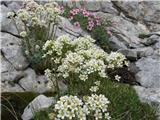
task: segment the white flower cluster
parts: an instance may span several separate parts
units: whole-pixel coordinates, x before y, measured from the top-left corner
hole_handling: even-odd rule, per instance
[[[76,47],[75,49],[76,51],[83,50],[87,50],[92,47],[93,49],[94,44],[92,44],[96,41],[89,36],[85,36],[87,37],[80,37],[74,40],[73,43]]]
[[[57,75],[65,77],[66,78],[70,76],[70,74],[77,74],[75,75],[79,77],[79,79],[85,81],[90,78],[91,80],[94,76],[98,76],[103,78],[107,78],[106,69],[107,68],[111,68],[122,67],[126,58],[120,53],[115,52],[111,52],[111,54],[108,54],[94,44],[95,41],[90,37],[89,36],[77,38],[78,39],[71,40],[67,35],[63,35],[56,40],[48,40],[43,47],[43,50],[46,51],[44,55],[44,57],[52,58],[52,62],[53,60],[54,64],[58,64],[57,72],[58,70],[59,74]]]
[[[20,9],[20,11],[19,9],[17,13],[18,19],[19,17],[22,21],[27,22],[27,20],[29,20],[31,16],[29,15],[28,11],[24,9]]]
[[[87,96],[83,101],[76,96],[71,96],[73,95],[68,96],[64,96],[60,98],[60,100],[56,103],[54,108],[56,115],[55,114],[56,118],[54,119],[58,120],[67,119],[87,120],[94,112],[94,116],[95,120],[102,119],[104,118],[109,120],[110,118],[108,111],[107,113],[108,104],[110,103],[107,98],[103,95],[94,95],[92,94],[91,96]]]
[[[79,66],[82,65],[82,64],[84,60],[83,56],[80,55],[75,52],[69,52],[66,56],[66,57],[62,59],[62,63],[58,68],[59,73],[60,71],[60,76],[61,74],[64,78],[69,77],[69,73],[79,73],[81,69],[80,68]]]
[[[94,40],[90,37],[89,36],[85,37],[81,37],[74,40],[72,40],[67,36],[65,35],[60,37],[55,41],[50,40],[46,42],[43,48],[46,52],[47,53],[43,56],[46,57],[47,55],[52,56],[54,56],[54,59],[53,57],[55,63],[63,63],[58,66],[59,75],[63,76],[65,78],[69,77],[70,72],[71,73],[75,73],[78,74],[79,78],[79,79],[84,81],[88,79],[88,77],[92,75],[94,73],[98,74],[101,77],[107,77],[105,70],[106,68],[105,61],[107,54],[101,49],[94,45]]]
[[[7,17],[12,18],[14,17],[15,13],[13,12],[8,12],[7,15]]]
[[[126,59],[124,55],[120,53],[116,52],[111,52],[107,58],[108,66],[108,68],[113,68],[111,69],[123,67],[124,63],[124,62]]]
[[[53,88],[55,85],[55,79],[52,77],[54,77],[51,70],[49,69],[47,69],[43,72],[45,72],[45,75],[47,78],[48,79],[47,86],[49,89]]]
[[[56,37],[57,25],[60,20],[60,8],[56,2],[50,1],[47,3],[43,4],[39,4],[33,0],[28,0],[24,2],[24,7],[16,12],[10,12],[7,14],[9,18],[13,20],[17,29],[18,32],[25,42],[23,42],[23,45],[26,52],[27,50],[27,54],[25,54],[30,62],[36,61],[36,62],[33,63],[37,63],[37,61],[38,60],[33,60],[32,58],[38,54],[39,57],[35,59],[39,59],[40,56],[41,58],[42,49],[41,49],[45,42],[49,39],[53,39]],[[21,32],[20,26],[24,26],[22,27],[24,31]],[[36,47],[37,44],[39,46],[38,49],[34,47]],[[41,59],[40,62],[43,62]]]
[[[46,52],[44,55],[44,57],[48,55],[52,56],[51,55],[55,58],[60,57],[60,58],[64,57],[62,55],[62,50],[64,55],[68,50],[69,52],[71,45],[72,47],[72,41],[67,35],[63,35],[63,36],[58,37],[57,40],[50,40],[46,41],[46,42],[43,47],[43,50],[47,51]]]
[[[90,112],[94,113],[95,120],[103,119],[104,118],[109,120],[111,117],[110,118],[109,114],[107,110],[109,102],[110,103],[108,99],[103,95],[102,94],[98,95],[96,94],[92,94],[92,95],[87,97],[85,100],[85,104],[87,108],[88,108]]]
[[[52,71],[49,69],[47,69],[43,72],[45,72],[45,75],[48,79],[49,81],[52,77]]]
[[[100,82],[101,81],[97,81],[93,83],[96,85],[92,86],[91,87],[89,90],[92,92],[97,92],[99,90]]]
[[[43,5],[39,5],[38,3],[33,0],[29,0],[31,1],[27,1],[27,2],[24,9],[21,9],[17,11],[17,17],[21,20],[28,26],[33,26],[33,27],[35,26],[46,27],[46,24],[50,23],[55,22],[59,19],[60,10],[57,3],[53,2],[47,3]],[[12,16],[14,15],[10,13],[8,15]]]
[[[65,96],[61,97],[59,101],[55,104],[55,112],[57,113],[56,118],[56,119],[60,119],[59,120],[67,118],[71,120],[71,119],[75,118],[79,118],[81,120],[85,120],[85,114],[83,108],[82,109],[83,104],[82,100],[80,100],[77,96],[73,96],[72,95],[68,96]]]

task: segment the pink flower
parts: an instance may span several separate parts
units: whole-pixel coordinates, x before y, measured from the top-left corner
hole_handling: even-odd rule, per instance
[[[79,10],[81,9],[77,8],[74,10],[78,13],[81,11]]]
[[[82,7],[80,8],[80,12],[82,12],[86,9],[83,7]]]
[[[94,22],[92,18],[89,17],[88,20],[87,30],[91,31],[92,30],[94,26]]]
[[[87,30],[91,31],[93,27],[88,25],[87,28]]]
[[[96,20],[96,25],[99,26],[101,25],[101,21],[100,20]]]
[[[91,14],[87,11],[85,10],[84,9],[82,13],[85,17],[89,17],[90,15]]]
[[[108,33],[111,37],[112,35],[112,34],[111,30],[107,29],[107,35]]]
[[[88,26],[93,27],[94,27],[94,22],[92,18],[88,20]]]
[[[99,26],[101,25],[101,18],[97,16],[95,17],[96,21],[95,19],[96,23],[96,25]]]
[[[74,25],[75,26],[78,28],[80,28],[80,23],[79,22],[75,22]]]
[[[75,9],[71,9],[73,10],[70,10],[70,12],[73,16],[77,14],[79,12]]]

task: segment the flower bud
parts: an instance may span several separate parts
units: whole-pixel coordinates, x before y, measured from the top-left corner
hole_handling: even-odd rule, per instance
[[[24,37],[28,36],[27,35],[26,31],[22,31],[20,34],[20,36],[24,38]]]

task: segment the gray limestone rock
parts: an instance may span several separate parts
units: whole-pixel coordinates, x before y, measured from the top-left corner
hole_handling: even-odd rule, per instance
[[[49,107],[53,104],[55,103],[55,102],[54,98],[50,97],[49,98],[43,95],[38,95],[40,96],[37,96],[34,100],[30,102],[28,106],[25,108],[23,113],[21,117],[22,119],[23,120],[30,120],[34,117],[34,113],[41,110],[45,109]]]

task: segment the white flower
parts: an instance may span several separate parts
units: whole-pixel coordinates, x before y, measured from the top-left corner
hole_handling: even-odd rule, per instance
[[[64,111],[60,110],[59,112],[58,110],[58,114],[57,117],[63,119],[66,117],[67,113]]]
[[[51,40],[47,40],[44,45],[43,48],[43,50],[47,50],[47,48],[49,48],[51,46],[53,46],[51,45],[55,43]]]
[[[82,74],[79,75],[80,80],[85,81],[88,79],[88,75]]]
[[[52,89],[54,86],[53,82],[50,80],[49,80],[47,84],[47,88]]]
[[[69,75],[66,71],[62,76],[65,78],[69,77]]]
[[[40,48],[39,44],[38,46],[37,44],[35,47],[36,50],[39,50]]]
[[[53,58],[55,63],[57,64],[60,63],[60,58],[54,58],[56,59]]]
[[[52,76],[52,71],[49,69],[47,69],[43,72],[45,72],[45,76],[46,76],[48,80],[51,80]]]
[[[25,52],[26,55],[29,55],[29,51],[27,49]]]
[[[115,78],[115,80],[120,81],[121,77],[122,76],[116,75]]]
[[[102,113],[97,111],[96,111],[94,115],[95,116],[95,120],[103,119],[102,118]]]
[[[45,21],[42,21],[37,17],[36,18],[35,16],[31,18],[31,23],[32,27],[38,26],[42,27],[43,25],[43,23],[41,23]]]
[[[129,66],[129,61],[124,61],[124,64],[127,66]]]
[[[29,15],[28,11],[24,9],[19,9],[21,10],[18,10],[17,14],[19,18],[23,21],[25,21],[29,20],[30,15]]]
[[[85,105],[83,105],[83,111],[87,116],[90,112],[87,106]]]
[[[111,119],[110,115],[108,114],[110,113],[105,113],[105,118],[109,120]]]
[[[11,17],[10,18],[14,17],[15,13],[13,12],[8,12],[7,15],[7,17]]]
[[[89,90],[92,92],[96,92],[100,89],[99,88],[98,86],[91,86],[91,88]]]
[[[93,82],[95,83],[95,85],[100,86],[100,81]]]
[[[20,34],[20,36],[24,38],[24,37],[28,36],[27,35],[26,31],[22,31]]]

